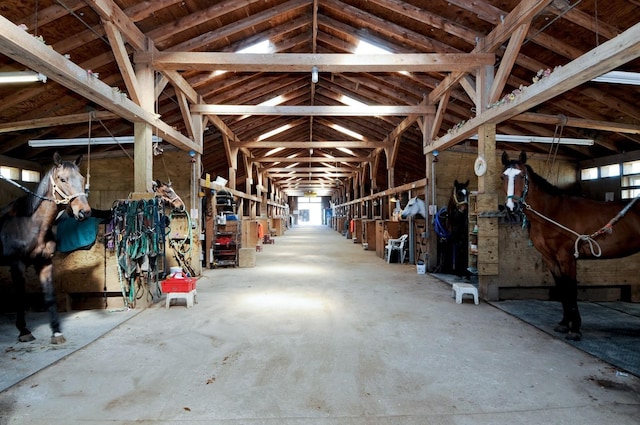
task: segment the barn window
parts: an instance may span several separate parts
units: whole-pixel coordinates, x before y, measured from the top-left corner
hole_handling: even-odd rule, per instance
[[[15,167],[5,166],[0,166],[0,174],[4,177],[12,180],[16,180],[20,179],[20,169]]]
[[[581,180],[594,180],[598,178],[598,168],[596,167],[592,167],[590,168],[582,169],[581,172]]]
[[[623,175],[621,181],[621,199],[630,199],[640,195],[640,161],[630,161],[622,164],[622,173]]]
[[[600,167],[600,177],[602,178],[611,177],[615,177],[620,176],[620,164],[610,164],[612,165],[608,165]]]
[[[40,181],[40,172],[32,170],[28,170],[25,169],[21,170],[21,180],[25,182],[32,182],[36,183]]]

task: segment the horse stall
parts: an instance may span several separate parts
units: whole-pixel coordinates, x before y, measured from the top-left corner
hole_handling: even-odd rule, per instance
[[[93,217],[86,222],[93,221],[94,237],[79,249],[72,249],[67,252],[57,251],[53,258],[54,281],[57,298],[58,309],[64,311],[84,309],[123,308],[126,304],[123,297],[121,278],[119,274],[116,248],[111,237],[112,229],[109,217],[113,208],[120,202],[130,199],[133,186],[133,165],[126,156],[112,158],[91,158],[90,162],[85,159],[80,165],[82,175],[90,174],[89,203],[95,214],[103,217]],[[177,214],[167,211],[167,217],[170,221],[171,239],[182,244],[188,238],[189,252],[175,253],[168,238],[166,245],[166,263],[162,264],[162,272],[179,265],[176,257],[188,255],[187,261],[197,276],[200,272],[199,238],[185,212]],[[162,154],[168,158],[154,158],[154,168],[158,179],[172,182],[172,186],[186,204],[190,206],[190,159],[186,153],[169,151]],[[33,268],[28,268],[26,275],[26,289],[29,308],[39,310],[43,307],[41,287]],[[0,267],[0,291],[3,301],[2,310],[6,311],[12,307],[15,291],[10,279],[8,267]],[[153,193],[137,195],[154,199]],[[138,302],[137,307],[143,307],[147,304]],[[170,169],[165,168],[164,164],[172,164]],[[54,228],[57,233],[61,228]]]
[[[473,236],[477,251],[480,296],[487,300],[527,299],[548,300],[557,298],[554,280],[540,254],[531,244],[527,231],[522,228],[522,221],[504,212],[505,196],[502,192],[502,182],[495,181],[500,193],[494,194],[477,194],[480,214],[470,211],[479,227],[479,232]],[[636,272],[640,254],[636,254],[618,259],[577,260],[578,299],[593,301],[623,301],[640,302],[640,275]],[[444,207],[451,196],[451,189],[455,180],[462,181],[470,180],[469,188],[473,194],[477,191],[477,179],[473,174],[473,163],[477,154],[471,151],[446,150],[440,153],[436,168],[437,185],[435,190],[438,209]],[[574,163],[559,159],[550,164],[546,155],[530,156],[527,163],[552,184],[561,188],[574,187],[577,183],[577,171]],[[429,238],[429,252],[438,253],[437,238]],[[429,262],[429,271],[438,267],[437,259],[431,258]],[[500,172],[495,179],[502,177]]]
[[[556,299],[554,281],[540,254],[530,243],[527,231],[523,229],[521,223],[506,222],[501,220],[499,227],[499,274],[484,276],[487,299],[498,300],[536,299],[541,300]],[[640,253],[621,259],[578,260],[577,265],[578,291],[578,299],[585,301],[615,301],[640,302],[640,277],[636,268],[640,261]]]
[[[401,220],[397,221],[393,220],[376,220],[376,255],[379,257],[384,259],[385,248],[387,244],[388,239],[395,239],[399,238],[403,235],[409,233],[409,222],[406,220]]]
[[[376,243],[376,220],[372,219],[366,219],[362,221],[362,239],[363,249],[372,251],[376,251],[377,244]]]

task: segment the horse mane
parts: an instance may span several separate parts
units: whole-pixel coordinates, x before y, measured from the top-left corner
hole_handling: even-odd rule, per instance
[[[52,167],[43,177],[37,187],[35,192],[22,196],[11,203],[3,210],[15,216],[29,216],[33,215],[43,201],[43,198],[46,198],[51,184],[51,174],[54,172]],[[69,165],[63,162],[63,166],[67,166]]]
[[[564,195],[568,194],[565,190],[561,189],[547,181],[546,179],[535,172],[529,164],[524,164],[527,170],[527,173],[530,179],[542,190],[547,193],[551,195]]]

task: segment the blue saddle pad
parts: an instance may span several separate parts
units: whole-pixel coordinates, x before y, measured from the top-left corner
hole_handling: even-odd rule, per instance
[[[57,251],[64,253],[82,249],[90,249],[95,242],[98,233],[99,225],[102,219],[90,217],[82,221],[79,221],[73,218],[62,218],[57,224],[56,238],[57,240]]]

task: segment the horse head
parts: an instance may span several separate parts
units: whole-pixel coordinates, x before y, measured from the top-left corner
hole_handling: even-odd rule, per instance
[[[470,182],[468,179],[465,183],[461,183],[455,180],[451,201],[451,206],[458,211],[462,213],[466,211],[468,206],[469,197],[469,193],[468,186]]]
[[[63,161],[60,155],[56,152],[54,155],[54,166],[48,174],[49,184],[50,182],[51,197],[56,204],[61,205],[67,205],[71,208],[74,218],[81,221],[87,218],[91,215],[91,208],[88,202],[84,184],[85,180],[78,167],[83,156],[79,156],[74,162],[68,161]]]
[[[510,160],[506,152],[503,152],[502,159],[502,163],[505,167],[502,174],[503,187],[506,197],[506,206],[512,211],[517,211],[520,207],[526,195],[527,189],[527,181],[526,152],[521,152],[518,160]]]
[[[169,203],[173,208],[180,211],[184,211],[186,207],[184,203],[180,197],[176,193],[172,187],[171,182],[164,183],[159,180],[155,180],[152,187],[154,192],[156,196],[161,198],[165,201]]]
[[[422,218],[426,218],[426,206],[424,201],[417,197],[415,197],[410,199],[404,209],[401,213],[401,218],[405,219],[411,216],[422,216]]]

